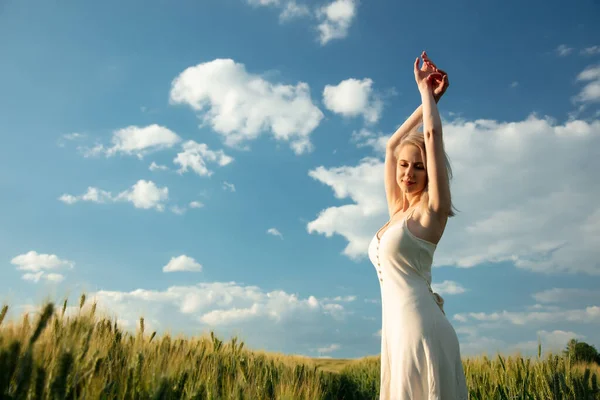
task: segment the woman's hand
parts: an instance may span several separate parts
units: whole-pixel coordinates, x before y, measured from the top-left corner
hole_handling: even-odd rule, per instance
[[[423,52],[422,55],[424,61],[422,66],[419,68],[420,60],[419,56],[415,59],[414,69],[415,79],[420,91],[426,90],[432,92],[437,103],[449,85],[447,75],[444,71],[438,70],[436,66],[430,61],[425,52]]]
[[[436,80],[435,83],[433,92],[436,103],[440,101],[439,100],[443,95],[449,86],[448,76],[446,72],[442,70],[437,68],[437,67],[429,58],[425,51],[424,53],[423,51],[422,56],[424,63],[422,68],[425,68],[426,65],[436,71],[442,74],[442,81]]]

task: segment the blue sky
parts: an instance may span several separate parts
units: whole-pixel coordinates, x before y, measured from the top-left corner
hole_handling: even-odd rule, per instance
[[[224,337],[239,335],[249,347],[311,356],[356,357],[379,353],[380,295],[376,272],[366,257],[366,245],[386,219],[382,162],[384,141],[420,103],[411,65],[423,49],[449,76],[451,86],[440,103],[446,147],[454,169],[453,198],[460,213],[451,220],[435,255],[433,285],[444,298],[446,313],[457,331],[464,355],[519,351],[534,354],[539,337],[547,349],[560,349],[572,336],[600,347],[596,333],[600,324],[600,220],[598,171],[600,167],[600,29],[595,21],[600,5],[593,2],[487,2],[481,5],[459,2],[428,5],[388,1],[214,0],[177,2],[131,0],[63,4],[25,1],[0,3],[0,104],[1,160],[0,296],[16,316],[47,299],[76,301],[82,290],[132,330],[143,315],[150,330],[194,335],[211,329]]]

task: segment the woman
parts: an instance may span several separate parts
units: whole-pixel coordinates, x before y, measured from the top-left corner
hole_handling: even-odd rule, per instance
[[[421,69],[419,56],[414,62],[414,75],[421,97],[422,104],[389,139],[386,150],[384,180],[390,220],[376,233],[369,246],[369,258],[377,270],[382,296],[381,375],[380,400],[441,400],[468,399],[468,394],[456,332],[446,317],[443,308],[444,300],[431,289],[431,268],[434,252],[443,234],[448,218],[454,215],[449,186],[451,171],[442,141],[442,126],[436,103],[448,87],[447,74],[436,67],[423,51],[423,64]],[[415,130],[422,120],[423,132]]]

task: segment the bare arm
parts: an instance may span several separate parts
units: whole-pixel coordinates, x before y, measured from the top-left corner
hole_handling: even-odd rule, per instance
[[[419,126],[423,120],[423,105],[419,105],[411,115],[396,131],[388,140],[386,148],[385,167],[384,180],[389,214],[391,218],[402,205],[401,191],[396,179],[397,160],[394,155],[394,151],[408,133]],[[422,71],[436,71],[446,77],[437,85],[433,91],[433,97],[436,104],[444,94],[448,86],[447,73],[439,69],[431,62],[424,51],[423,58],[427,63],[422,66]]]
[[[421,94],[423,110],[423,127],[427,157],[427,165],[429,204],[430,211],[441,219],[446,219],[451,208],[451,202],[449,182],[445,161],[441,118],[433,95],[432,84],[430,79],[425,78],[418,81],[419,90]],[[415,63],[415,72],[417,75],[418,60]]]
[[[389,215],[390,219],[402,205],[401,191],[396,179],[397,160],[394,154],[394,150],[402,140],[409,132],[417,127],[421,123],[423,114],[422,111],[422,105],[420,105],[412,114],[396,131],[388,140],[386,147],[384,181]]]

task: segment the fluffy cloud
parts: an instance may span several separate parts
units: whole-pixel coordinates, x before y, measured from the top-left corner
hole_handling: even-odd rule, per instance
[[[130,190],[120,193],[117,197],[117,201],[123,199],[133,203],[136,208],[149,209],[153,208],[159,211],[164,211],[164,202],[168,200],[168,188],[159,188],[151,181],[139,180]]]
[[[541,343],[543,349],[547,351],[558,352],[565,349],[568,342],[572,339],[582,340],[586,337],[571,331],[556,330],[552,331],[541,330],[537,332],[538,340],[517,343],[515,346],[516,349],[532,352],[537,350],[539,344]]]
[[[155,162],[152,162],[150,166],[149,165],[149,170],[152,171],[162,170],[166,170],[170,169],[168,167],[164,165],[160,165]]]
[[[220,166],[224,166],[230,164],[233,160],[233,158],[225,154],[222,150],[216,151],[210,150],[206,144],[195,143],[192,139],[182,144],[183,152],[178,153],[174,160],[174,163],[180,166],[178,173],[182,174],[186,172],[190,169],[200,176],[211,176],[213,172],[207,168],[207,162],[215,163]]]
[[[317,13],[317,16],[320,21],[318,28],[320,35],[320,42],[323,46],[332,40],[345,38],[348,34],[348,31],[356,15],[356,9],[357,5],[356,0],[336,0],[319,9]]]
[[[184,255],[179,255],[181,256],[171,258],[168,264],[163,267],[163,272],[189,271],[194,272],[200,272],[203,267],[192,258],[188,256]]]
[[[336,85],[328,85],[324,88],[323,95],[323,100],[326,107],[330,110],[341,115],[351,117],[362,115],[367,122],[374,123],[378,121],[382,110],[382,103],[379,97],[373,91],[372,87],[373,81],[368,78],[361,80],[351,78],[343,81]]]
[[[355,144],[358,147],[372,147],[375,151],[380,153],[384,153],[386,146],[389,137],[386,136],[380,133],[378,134],[366,128],[361,129],[353,132],[351,138],[351,142]]]
[[[48,271],[66,268],[71,269],[75,266],[72,261],[61,259],[57,256],[53,254],[40,254],[32,250],[27,253],[16,256],[11,261],[12,264],[16,266],[17,270],[28,271],[21,277],[25,280],[34,282],[38,282],[42,279],[52,282],[60,282],[65,279],[63,275],[55,272],[48,272]]]
[[[298,4],[295,0],[288,0],[282,8],[280,15],[280,22],[285,22],[294,19],[309,16],[310,12],[309,8],[305,5]]]
[[[67,141],[68,142],[77,141],[81,140],[86,137],[86,134],[80,133],[78,133],[74,132],[76,133],[62,134],[58,141],[58,146],[61,147],[65,147]]]
[[[582,82],[586,82],[585,85],[577,96],[573,99],[578,102],[584,103],[589,102],[600,102],[600,65],[594,65],[588,67],[579,74],[576,81]]]
[[[541,303],[556,303],[564,305],[569,302],[579,302],[583,301],[589,304],[593,303],[600,304],[600,291],[596,290],[581,289],[575,288],[554,288],[538,292],[532,295],[535,300]]]
[[[83,146],[78,148],[86,157],[104,154],[108,157],[120,153],[128,155],[134,155],[141,159],[147,154],[158,150],[170,148],[180,142],[181,138],[176,134],[167,128],[156,124],[153,124],[145,127],[131,126],[114,131],[111,141],[113,145],[107,148],[101,144],[97,144],[91,148]]]
[[[456,282],[447,280],[441,283],[437,284],[432,284],[433,291],[438,293],[441,295],[448,295],[461,294],[467,291],[466,289]]]
[[[275,228],[271,228],[267,230],[267,233],[274,236],[279,236],[277,237],[283,238],[282,234]]]
[[[155,124],[145,127],[130,126],[123,129],[118,130],[114,132],[112,140],[113,146],[107,150],[107,155],[113,155],[117,153],[134,154],[141,158],[145,153],[156,150],[172,147],[181,140],[178,135],[166,128]]]
[[[111,192],[102,190],[94,187],[89,187],[86,193],[82,195],[76,196],[69,194],[64,194],[58,199],[67,204],[73,204],[81,201],[85,201],[97,203],[106,203],[124,201],[131,202],[136,208],[149,209],[155,209],[159,211],[164,211],[164,204],[168,199],[168,188],[159,188],[151,181],[140,180],[129,189],[113,196]]]
[[[598,45],[593,45],[595,46],[588,47],[581,50],[581,54],[584,55],[591,56],[600,54],[600,46]]]
[[[453,120],[444,124],[445,146],[451,160],[455,177],[452,183],[453,200],[460,213],[450,220],[436,252],[435,265],[453,265],[461,267],[471,267],[490,262],[513,262],[517,267],[545,273],[566,272],[579,272],[600,275],[600,248],[596,245],[600,240],[600,208],[595,200],[600,197],[600,182],[595,178],[600,166],[600,157],[592,155],[600,148],[600,121],[572,120],[560,125],[550,119],[532,116],[522,121],[514,122]],[[332,188],[335,198],[351,200],[346,204],[325,209],[307,225],[308,232],[327,236],[340,235],[349,242],[343,251],[349,258],[360,259],[365,257],[368,244],[377,229],[388,220],[383,180],[383,161],[375,158],[364,158],[358,165],[329,168],[319,167],[309,172],[310,177]]]
[[[336,351],[340,349],[342,347],[338,344],[331,344],[331,345],[324,347],[322,347],[317,349],[318,353],[331,353]]]
[[[509,353],[520,351],[526,354],[537,354],[538,341],[541,341],[543,352],[554,352],[564,349],[569,339],[585,339],[584,331],[591,337],[596,330],[600,323],[600,306],[590,306],[566,308],[536,304],[533,306],[525,306],[520,310],[509,311],[505,310],[494,312],[468,312],[455,314],[452,319],[456,325],[455,330],[460,335],[461,351],[466,355],[494,351]],[[507,339],[514,337],[517,331],[520,341],[511,343]]]
[[[561,329],[547,330],[538,328],[540,325],[549,324],[555,325],[561,323],[566,326],[571,327],[575,321],[565,321],[566,313],[561,313],[554,319],[540,320],[530,317],[526,325],[519,325],[519,337],[529,338],[531,339],[512,342],[507,339],[515,332],[514,324],[509,320],[498,320],[493,323],[480,323],[472,325],[459,325],[454,328],[460,338],[461,354],[465,356],[479,356],[483,353],[492,354],[498,352],[508,355],[518,352],[527,356],[537,355],[539,343],[541,345],[543,354],[551,352],[556,354],[565,348],[570,339],[586,339],[585,335],[569,330]],[[594,325],[586,322],[588,328],[594,333]],[[462,321],[460,317],[454,319]]]
[[[210,125],[212,129],[223,136],[227,145],[235,146],[257,138],[261,133],[270,132],[277,140],[288,141],[295,153],[300,154],[311,150],[310,134],[319,124],[324,114],[312,103],[308,84],[300,82],[296,86],[279,83],[272,83],[260,76],[247,72],[244,65],[229,59],[218,59],[188,68],[175,78],[172,84],[170,95],[171,103],[188,105],[199,114],[203,124]]]
[[[571,48],[564,44],[560,44],[555,50],[558,56],[564,57],[570,54],[573,50],[573,48]]]
[[[229,191],[231,192],[235,192],[236,190],[235,185],[231,183],[224,181],[222,186],[223,190]]]
[[[185,207],[175,205],[170,207],[171,212],[178,215],[184,215],[186,211],[187,211]]]
[[[186,286],[172,286],[163,291],[139,289],[127,292],[111,291],[101,291],[89,294],[88,298],[98,302],[98,310],[118,318],[126,326],[135,327],[135,323],[141,315],[148,321],[155,321],[153,328],[160,333],[168,330],[172,332],[175,327],[183,329],[183,333],[197,335],[203,331],[212,330],[222,337],[237,335],[242,331],[244,340],[250,347],[288,350],[293,342],[295,350],[302,349],[307,353],[313,350],[316,337],[333,337],[334,341],[348,339],[353,335],[343,334],[332,334],[333,326],[343,323],[349,314],[341,304],[309,296],[304,298],[280,290],[266,291],[256,286],[243,285],[233,282],[212,282]]]
[[[485,327],[500,327],[507,323],[520,326],[534,324],[563,322],[596,324],[600,323],[600,306],[591,306],[580,309],[566,309],[547,311],[506,311],[487,313],[481,312],[459,313],[454,315],[454,319],[461,322],[473,322],[473,321],[485,323]]]

